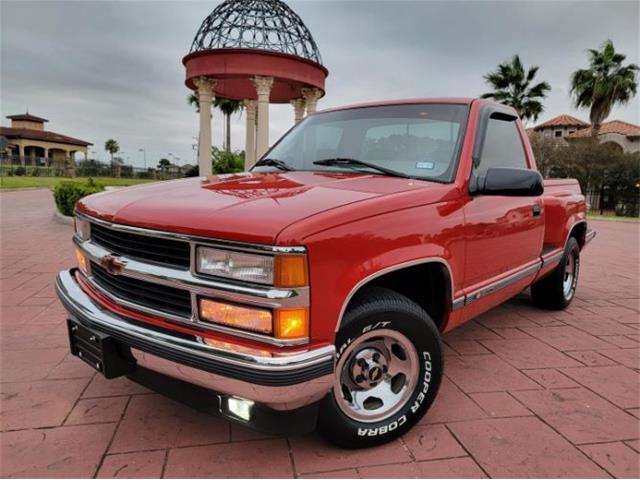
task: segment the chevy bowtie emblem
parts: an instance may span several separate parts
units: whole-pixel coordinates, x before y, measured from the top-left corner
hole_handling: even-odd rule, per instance
[[[115,255],[104,255],[100,260],[100,265],[107,270],[110,274],[115,275],[122,273],[126,266],[126,263]]]

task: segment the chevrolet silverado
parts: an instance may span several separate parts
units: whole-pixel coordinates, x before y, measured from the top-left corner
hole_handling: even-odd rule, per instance
[[[162,182],[91,195],[77,203],[74,238],[77,267],[57,275],[57,292],[69,315],[68,324],[71,351],[108,378],[123,376],[178,399],[258,429],[288,433],[316,428],[332,442],[352,448],[384,443],[406,432],[425,414],[436,397],[444,370],[441,335],[529,288],[533,303],[547,309],[564,309],[575,298],[581,251],[595,234],[586,227],[585,200],[575,179],[541,179],[524,129],[514,109],[487,100],[448,98],[396,101],[336,108],[310,115],[284,135],[249,172]]]

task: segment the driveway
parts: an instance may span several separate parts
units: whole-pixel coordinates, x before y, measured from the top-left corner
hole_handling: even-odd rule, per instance
[[[63,310],[55,298],[53,283],[55,272],[72,264],[71,227],[54,221],[52,194],[44,189],[1,193],[1,281],[2,293],[0,335],[1,427],[0,474],[4,477],[442,477],[638,477],[640,473],[640,364],[639,223],[591,222],[599,234],[584,254],[578,296],[567,311],[551,312],[535,309],[526,294],[446,335],[446,378],[436,403],[416,428],[391,444],[367,450],[351,451],[331,447],[315,434],[288,438],[268,437],[185,407],[123,379],[106,381],[68,353]]]

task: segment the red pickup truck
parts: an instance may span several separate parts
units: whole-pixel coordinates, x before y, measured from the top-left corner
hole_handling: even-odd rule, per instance
[[[360,447],[386,442],[411,428],[427,411],[436,396],[444,368],[441,335],[530,287],[533,302],[547,309],[565,309],[575,295],[582,249],[595,234],[586,227],[585,200],[575,179],[544,180],[537,171],[528,139],[514,109],[485,100],[448,98],[397,101],[337,108],[311,115],[284,135],[250,172],[163,182],[92,195],[78,202],[74,239],[78,267],[58,274],[57,292],[68,313],[71,351],[109,378],[123,375],[180,400],[259,429],[287,433],[316,427],[330,440],[345,447]]]

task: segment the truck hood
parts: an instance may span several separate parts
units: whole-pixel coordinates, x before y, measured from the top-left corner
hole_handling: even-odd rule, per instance
[[[382,196],[434,185],[426,182],[368,174],[333,172],[292,172],[270,173],[245,173],[193,178],[142,185],[104,192],[84,198],[78,204],[78,209],[86,214],[113,222],[141,227],[223,239],[260,243],[274,243],[279,232],[293,223],[332,209]]]

